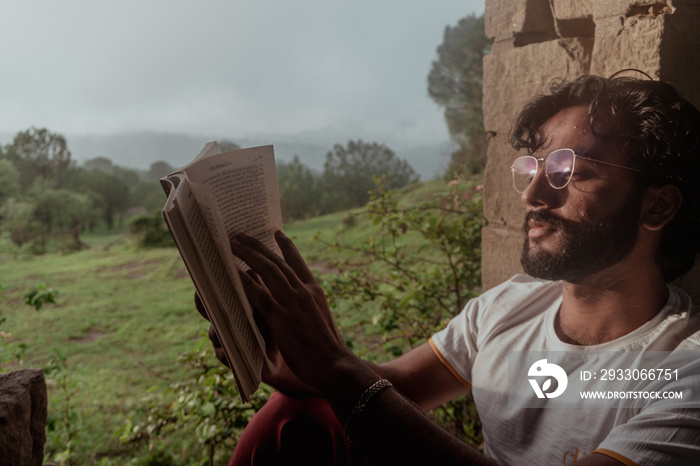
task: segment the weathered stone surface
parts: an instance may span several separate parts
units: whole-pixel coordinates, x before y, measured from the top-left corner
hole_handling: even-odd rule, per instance
[[[555,26],[555,31],[559,37],[594,37],[595,25],[592,14],[592,0],[581,0],[577,1],[563,0],[552,0],[550,4]]]
[[[46,386],[43,372],[38,369],[25,369],[3,374],[0,378],[0,457],[2,464],[22,466],[27,465],[41,465],[43,461],[43,451],[45,440],[45,426],[47,415],[47,397]]]
[[[517,47],[500,53],[487,55],[484,59],[484,84],[483,95],[484,121],[486,130],[498,133],[508,133],[517,115],[523,107],[533,96],[545,92],[554,78],[570,79],[588,72],[593,44],[593,39],[569,38]]]
[[[487,226],[482,231],[482,285],[485,290],[493,287],[503,282],[517,273],[522,273],[522,269],[519,261],[523,240],[522,234],[502,229],[489,227]]]
[[[565,20],[592,17],[593,4],[593,0],[578,0],[574,1],[568,0],[554,0],[550,3],[554,6],[552,7],[554,19]]]
[[[524,213],[524,205],[520,199],[520,195],[513,189],[511,170],[512,161],[519,155],[510,145],[506,134],[499,134],[490,140],[487,153],[488,157],[484,178],[485,192],[493,194],[484,197],[484,214],[490,226],[508,228],[512,230],[517,230],[521,227]]]
[[[548,0],[490,0],[485,3],[485,31],[487,36],[498,41],[519,36],[545,36],[551,38],[554,34],[554,26]]]
[[[688,0],[684,1],[674,0],[597,0],[592,3],[592,10],[593,16],[596,21],[603,18],[615,17],[639,17],[655,16],[672,13],[678,4],[695,2],[698,0]]]
[[[661,43],[664,32],[665,20],[665,15],[653,17],[638,18],[634,17],[629,18],[611,17],[597,21],[591,66],[591,73],[607,77],[620,70],[631,68],[639,69],[645,72],[655,79],[659,79],[661,60]]]

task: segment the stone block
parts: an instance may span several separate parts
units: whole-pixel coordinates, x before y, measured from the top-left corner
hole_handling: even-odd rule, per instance
[[[484,178],[485,191],[487,194],[484,198],[484,211],[485,217],[491,226],[504,227],[513,230],[521,229],[525,208],[520,198],[520,194],[513,188],[511,170],[512,161],[520,154],[508,144],[507,135],[499,134],[489,140],[487,154],[488,158]]]
[[[570,79],[589,72],[590,58],[593,47],[593,38],[569,38],[540,43],[504,50],[500,53],[487,55],[484,59],[484,74],[483,103],[485,130],[499,133],[508,133],[521,109],[533,96],[546,92],[554,78]]]
[[[641,18],[632,17],[628,18],[614,17],[599,20],[596,24],[595,41],[590,69],[591,73],[607,77],[620,70],[631,68],[642,70],[655,79],[659,79],[661,64],[661,45],[664,32],[666,19],[665,15]]]
[[[508,279],[517,273],[522,273],[522,268],[520,265],[520,254],[522,249],[523,237],[521,233],[514,232],[499,228],[488,226],[482,230],[482,286],[484,290],[490,289]]]
[[[545,36],[550,37],[554,35],[554,25],[548,0],[486,0],[485,5],[485,32],[488,37],[498,41],[520,36]]]
[[[22,466],[27,465],[41,465],[43,461],[43,452],[45,440],[45,427],[47,416],[47,393],[43,371],[39,369],[25,369],[3,374],[0,378],[0,458],[3,464]]]
[[[697,22],[700,17],[700,0],[694,0],[685,2],[673,2],[673,12],[655,15],[619,15],[597,20],[593,58],[591,65],[591,73],[607,76],[622,69],[631,68],[641,69],[654,78],[673,83],[685,98],[692,102],[696,107],[700,107],[700,82],[697,78],[700,74],[700,29]]]
[[[551,2],[552,8],[552,12],[555,19],[560,20],[568,20],[592,17],[593,7],[593,0],[578,0],[574,1],[568,0],[554,0]]]
[[[593,19],[592,8],[592,0],[571,1],[569,0],[552,0],[550,3],[556,32],[559,37],[594,37],[595,25]]]

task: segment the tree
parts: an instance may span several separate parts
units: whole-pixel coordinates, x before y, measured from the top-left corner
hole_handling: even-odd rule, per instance
[[[444,115],[450,136],[458,148],[452,155],[450,172],[463,171],[470,173],[482,172],[486,159],[486,135],[483,123],[482,96],[483,72],[483,57],[490,51],[491,41],[484,35],[484,15],[477,17],[473,14],[461,19],[455,27],[446,26],[443,42],[437,49],[438,60],[433,61],[431,70],[428,76],[428,93],[434,101],[444,108]]]
[[[13,243],[21,247],[24,244],[29,242],[35,237],[38,226],[33,217],[34,205],[28,202],[18,200],[14,198],[9,198],[0,208],[0,215],[3,219],[2,225],[0,223],[1,230],[8,232]]]
[[[67,170],[71,164],[71,155],[64,137],[57,133],[51,133],[45,128],[38,129],[33,127],[25,131],[17,133],[12,143],[5,147],[5,157],[12,162],[20,174],[19,181],[23,190],[28,189],[36,177],[53,178]]]
[[[322,177],[324,190],[327,197],[325,202],[324,211],[329,212],[362,206],[370,199],[370,193],[376,186],[375,177],[385,177],[385,186],[390,189],[404,186],[418,181],[418,177],[411,166],[404,160],[398,159],[392,150],[382,144],[374,143],[366,143],[361,140],[355,141],[350,140],[345,147],[339,144],[335,145],[333,150],[327,153]]]
[[[320,209],[319,176],[314,174],[309,168],[300,162],[299,157],[295,155],[290,163],[277,162],[277,169],[278,187],[281,207],[284,222],[309,218],[318,214]]]
[[[71,241],[71,249],[85,246],[79,238],[80,229],[94,218],[93,203],[88,195],[64,189],[55,189],[53,181],[42,178],[37,178],[30,189],[16,198],[12,198],[5,202],[0,212],[3,218],[2,230],[8,231],[13,242],[20,246],[26,243],[30,243],[34,252],[41,253],[45,252],[49,238],[58,240],[67,239]]]
[[[77,192],[92,193],[95,200],[95,205],[99,210],[109,230],[113,229],[115,221],[115,216],[119,214],[120,224],[123,212],[129,206],[130,196],[130,192],[129,187],[114,174],[107,173],[98,169],[94,169],[89,171],[79,169],[73,179],[73,190]]]
[[[163,207],[166,197],[162,187],[158,183],[154,183],[141,183],[131,189],[132,207],[142,207],[148,211],[160,210]]]
[[[147,175],[148,181],[156,181],[174,171],[174,168],[168,163],[164,161],[156,161],[151,164],[148,171]]]
[[[142,181],[138,171],[136,170],[115,165],[111,174],[121,181],[123,183],[129,187],[132,188],[138,185]]]
[[[112,161],[108,158],[100,156],[87,160],[83,163],[83,167],[86,171],[90,171],[97,170],[106,173],[111,174],[115,167]]]
[[[33,201],[34,207],[33,217],[38,226],[38,252],[44,252],[49,237],[55,235],[67,235],[74,239],[76,247],[82,248],[83,244],[79,238],[79,233],[82,226],[89,224],[93,217],[93,203],[88,195],[64,189],[53,189],[35,184],[28,194]]]
[[[0,159],[0,207],[8,199],[20,193],[19,176],[19,172],[11,161]]]

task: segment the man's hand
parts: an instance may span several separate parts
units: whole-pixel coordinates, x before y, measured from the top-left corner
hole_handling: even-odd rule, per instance
[[[231,242],[233,253],[249,265],[253,271],[241,276],[250,303],[264,319],[284,359],[291,370],[303,381],[315,387],[325,379],[325,371],[334,363],[352,354],[338,333],[323,292],[291,240],[281,232],[276,232],[275,238],[283,254],[283,259],[258,241],[246,235],[240,235]]]
[[[269,371],[267,365],[263,365],[262,380],[267,384],[289,395],[312,395],[317,393],[314,389],[300,380],[288,367],[278,349],[274,344],[270,333],[264,320],[260,315],[258,311],[254,309],[255,318],[266,342],[267,355],[277,368],[277,373],[273,374]],[[227,367],[230,367],[221,343],[212,324],[208,331],[208,336],[213,346],[216,358]],[[207,320],[209,320],[204,305],[195,291],[195,306],[199,313]]]
[[[280,232],[274,234],[284,257],[279,257],[258,241],[241,234],[231,244],[233,253],[247,263],[255,273],[241,274],[249,300],[265,320],[282,355],[292,371],[303,381],[317,389],[329,402],[341,422],[352,422],[354,435],[353,439],[360,447],[364,456],[374,464],[494,464],[434,423],[396,390],[386,389],[374,394],[367,408],[357,402],[382,377],[351,352],[340,337],[322,291],[291,241]]]

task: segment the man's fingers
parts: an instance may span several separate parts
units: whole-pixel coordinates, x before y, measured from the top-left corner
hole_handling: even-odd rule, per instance
[[[214,328],[212,324],[208,331],[208,337],[210,340],[214,349],[215,355],[216,357],[221,363],[230,368],[228,361],[222,346]]]
[[[222,348],[222,346],[214,328],[211,324],[208,331],[208,337],[212,343],[215,348]]]
[[[201,315],[207,320],[209,320],[206,310],[202,301],[197,292],[195,291],[194,299],[196,308]]]
[[[292,240],[281,231],[275,231],[275,238],[283,254],[283,258],[289,265],[303,283],[312,283],[316,281],[313,275]]]
[[[248,276],[260,286],[264,288],[265,286],[262,280],[258,274],[253,270],[249,269],[244,272],[248,275]]]
[[[234,254],[248,264],[262,279],[262,280],[271,291],[283,293],[294,287],[299,283],[299,279],[295,273],[283,259],[258,240],[243,234],[240,234],[231,241],[231,249]]]
[[[239,271],[239,275],[243,284],[248,300],[253,308],[258,310],[265,318],[264,314],[272,311],[272,309],[279,309],[279,305],[270,294],[262,283],[258,283],[255,278],[258,274]]]

